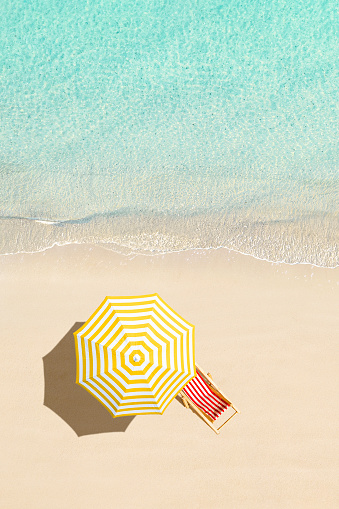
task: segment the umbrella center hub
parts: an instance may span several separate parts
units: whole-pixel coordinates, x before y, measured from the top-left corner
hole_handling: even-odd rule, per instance
[[[133,361],[137,363],[138,362],[142,359],[141,358],[139,354],[135,354],[133,357]]]

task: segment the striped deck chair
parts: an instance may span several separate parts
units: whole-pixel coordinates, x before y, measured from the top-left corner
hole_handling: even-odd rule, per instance
[[[179,395],[186,408],[190,407],[212,428],[215,433],[219,434],[219,430],[235,415],[239,412],[229,400],[225,396],[212,380],[210,373],[207,374],[196,364],[196,375],[182,390]],[[213,424],[227,408],[230,408],[231,415],[218,427]]]

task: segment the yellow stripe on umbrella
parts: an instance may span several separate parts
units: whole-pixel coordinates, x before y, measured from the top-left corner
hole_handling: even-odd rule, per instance
[[[80,329],[74,333],[77,361],[77,375],[76,382],[83,387],[102,403],[113,416],[144,414],[162,414],[169,404],[181,390],[195,375],[194,336],[194,326],[185,320],[172,309],[156,294],[142,296],[126,297],[107,297]]]

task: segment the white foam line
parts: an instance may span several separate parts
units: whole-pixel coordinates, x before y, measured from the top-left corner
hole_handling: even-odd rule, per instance
[[[249,256],[253,258],[261,261],[265,261],[275,265],[284,264],[293,266],[294,265],[310,265],[313,267],[332,269],[339,267],[339,264],[333,267],[318,265],[312,262],[288,262],[283,260],[279,261],[271,260],[267,258],[261,258],[250,253],[246,253],[235,249],[224,246],[219,246],[215,247],[209,246],[211,247],[203,247],[205,248],[198,247],[194,248],[192,247],[185,249],[169,251],[149,253],[136,252],[132,252],[131,255],[124,255],[127,256],[131,256],[131,260],[138,256],[148,256],[148,257],[169,255],[175,253],[190,252],[215,250],[224,249],[230,252],[232,252],[246,256]],[[129,247],[122,244],[121,247]],[[102,246],[104,249],[109,250],[109,249]]]
[[[49,225],[60,224],[60,221],[55,221],[43,220],[39,220],[35,219],[34,221],[38,223],[46,224]]]
[[[95,244],[87,242],[76,241],[68,242],[55,242],[49,246],[33,251],[20,251],[13,253],[1,253],[0,256],[7,256],[25,254],[33,254],[46,251],[56,246],[61,247],[68,245],[84,245],[102,248],[114,252],[132,260],[138,256],[145,256],[150,257],[170,255],[175,253],[205,251],[224,249],[225,250],[246,256],[248,256],[261,261],[265,261],[275,265],[279,265],[283,264],[292,266],[297,265],[309,265],[313,267],[328,269],[334,269],[339,267],[339,264],[332,267],[321,265],[317,265],[316,263],[304,261],[300,262],[290,262],[283,260],[278,261],[265,258],[261,258],[250,253],[246,253],[226,246],[208,247],[191,247],[183,249],[159,252],[135,252],[132,250],[128,253],[123,253],[117,248],[126,248],[131,249],[126,244],[119,244],[112,242],[103,240]],[[116,250],[107,248],[102,244],[108,244],[112,246],[117,246]]]
[[[50,245],[43,248],[37,249],[34,251],[20,251],[13,253],[14,252],[5,253],[1,253],[0,256],[12,256],[24,254],[34,254],[44,252],[55,247],[62,247],[68,245],[83,245],[96,246],[96,244],[86,243],[88,242],[75,241],[71,241],[73,242],[55,242]]]

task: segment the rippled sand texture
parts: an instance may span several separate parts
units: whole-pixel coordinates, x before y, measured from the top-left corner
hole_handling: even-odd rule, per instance
[[[61,242],[103,241],[139,250],[163,250],[223,246],[271,260],[314,263],[330,266],[337,264],[337,162],[338,119],[336,114],[335,81],[338,46],[335,35],[335,1],[264,1],[188,3],[178,6],[176,2],[112,2],[108,0],[92,5],[83,0],[66,4],[20,0],[14,4],[6,0],[1,4],[0,57],[1,76],[0,171],[0,228],[5,230],[0,252],[33,251]],[[8,218],[29,218],[58,221],[81,221],[47,229],[26,221],[9,223]],[[135,217],[141,224],[139,234],[135,233]]]

